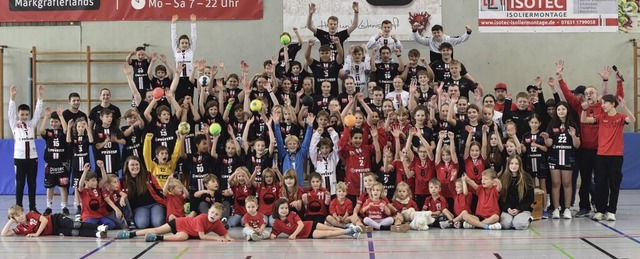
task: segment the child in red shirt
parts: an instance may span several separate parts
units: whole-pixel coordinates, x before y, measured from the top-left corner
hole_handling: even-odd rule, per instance
[[[321,223],[310,221],[302,221],[296,213],[289,211],[289,206],[286,199],[280,199],[276,201],[272,215],[276,215],[276,220],[273,226],[270,236],[271,239],[275,239],[279,234],[283,233],[289,235],[289,240],[294,240],[297,238],[326,238],[335,237],[343,235],[348,235],[356,239],[360,236],[363,229],[355,225],[350,225],[345,229],[328,226]]]
[[[186,192],[184,187],[181,182],[173,177],[173,175],[170,175],[166,182],[164,186],[163,192],[165,196],[166,204],[166,220],[169,221],[176,218],[181,217],[185,217],[185,213],[184,208],[185,201],[188,197],[188,193]]]
[[[350,199],[346,199],[346,193],[347,185],[343,182],[338,182],[336,185],[336,197],[330,203],[329,207],[329,211],[330,215],[327,216],[326,220],[330,225],[340,227],[346,227],[351,221],[350,213],[353,211],[353,205]]]
[[[471,210],[470,206],[472,202],[472,195],[469,195],[468,187],[466,183],[467,176],[463,175],[462,177],[456,180],[455,185],[455,189],[456,193],[454,196],[454,215],[455,217],[452,222],[455,228],[460,228],[462,223],[462,218],[463,214],[468,214]]]
[[[322,188],[322,182],[323,178],[320,174],[316,172],[311,174],[310,178],[310,182],[311,188],[302,195],[302,200],[305,207],[305,220],[316,221],[314,222],[324,223],[326,219],[327,213],[327,207],[331,201],[331,197],[330,193],[326,188]]]
[[[455,144],[443,145],[444,138],[448,136],[450,140],[453,140],[455,136],[453,132],[450,131],[446,133],[444,131],[440,131],[439,136],[439,140],[436,149],[435,162],[437,179],[442,183],[442,195],[452,206],[453,189],[454,189],[452,185],[457,177],[458,171],[458,158],[455,149]]]
[[[363,222],[365,225],[370,226],[376,229],[380,230],[382,226],[391,226],[395,220],[391,216],[391,211],[388,205],[388,201],[385,201],[382,197],[383,185],[377,182],[372,185],[370,192],[369,198],[365,201],[361,208],[360,213],[365,215]]]
[[[287,200],[291,211],[298,213],[299,215],[303,215],[302,206],[302,196],[303,192],[302,188],[298,184],[297,172],[293,169],[288,169],[284,175],[279,197]],[[277,219],[277,214],[273,215],[272,213],[273,218]]]
[[[230,188],[234,199],[233,210],[233,215],[228,219],[228,223],[231,228],[240,224],[245,213],[246,213],[245,202],[246,197],[253,195],[254,193],[253,187],[249,183],[250,175],[247,168],[243,166],[236,169],[234,173],[230,176],[229,181]]]
[[[104,168],[104,164],[101,160],[97,160],[96,165],[103,171],[102,179],[99,184],[95,173],[89,172],[90,166],[88,163],[84,165],[84,171],[80,179],[80,184],[77,189],[80,194],[80,198],[82,206],[82,210],[81,217],[83,221],[95,224],[106,224],[110,229],[114,229],[116,226],[115,222],[108,218],[109,213],[107,209],[108,204],[104,199],[101,186],[104,186],[108,178],[107,177]]]
[[[245,199],[245,205],[247,213],[245,213],[243,217],[242,222],[244,226],[243,233],[247,241],[258,241],[269,238],[269,233],[265,231],[266,226],[266,222],[262,213],[258,211],[258,199],[254,196],[250,196]]]
[[[363,180],[365,174],[370,172],[372,158],[375,158],[376,163],[381,157],[381,150],[378,141],[378,133],[377,129],[373,129],[369,132],[373,138],[373,147],[365,143],[363,138],[364,134],[363,130],[358,128],[348,129],[350,128],[346,126],[339,142],[339,153],[345,164],[345,168],[346,174],[344,179],[347,184],[347,196],[352,202],[355,202],[358,196],[365,193],[365,188],[360,184]]]
[[[256,179],[258,171],[254,171],[252,175],[250,180],[251,184],[255,189],[259,200],[258,205],[258,211],[264,215],[264,220],[269,226],[273,226],[275,219],[271,215],[275,201],[278,199],[280,192],[280,182],[283,177],[278,169],[266,168],[262,172],[262,182],[258,183]]]
[[[394,219],[394,225],[400,225],[406,222],[410,222],[410,220],[404,218],[402,212],[412,207],[415,211],[419,211],[416,202],[412,198],[413,196],[409,185],[405,182],[401,182],[396,186],[396,191],[393,197],[393,201],[392,205],[394,210],[392,213],[397,213]]]
[[[413,127],[409,132],[407,141],[406,142],[405,151],[407,155],[407,158],[410,163],[408,167],[414,176],[415,182],[415,198],[418,208],[422,206],[424,201],[429,193],[428,183],[434,176],[436,171],[434,162],[434,158],[431,147],[428,142],[421,133],[417,132]],[[411,149],[412,145],[412,140],[414,136],[419,138],[421,144],[417,149],[418,156],[415,156],[413,150]]]
[[[9,208],[8,213],[9,220],[2,231],[2,236],[23,235],[29,237],[35,237],[47,235],[58,235],[73,236],[92,237],[105,238],[107,235],[107,226],[94,224],[86,222],[75,222],[62,214],[52,214],[44,216],[32,211],[24,215],[24,209],[18,205],[14,205]],[[16,228],[12,229],[13,224],[17,224]]]
[[[149,242],[162,241],[185,241],[189,239],[212,240],[222,242],[235,241],[230,236],[220,220],[224,210],[224,206],[220,203],[216,203],[209,209],[207,214],[202,214],[192,218],[188,217],[176,218],[161,226],[156,228],[152,228],[136,231],[118,231],[116,239],[127,239],[145,235],[145,241]],[[206,235],[211,232],[215,233],[219,236],[212,236]]]
[[[497,173],[492,169],[486,169],[482,174],[482,184],[480,187],[468,177],[464,177],[464,181],[474,189],[475,189],[478,196],[478,202],[476,210],[476,216],[468,213],[462,213],[464,222],[463,224],[464,228],[475,228],[475,227],[487,229],[493,229],[498,230],[502,228],[499,222],[499,217],[500,211],[499,204],[500,192],[502,188],[502,185],[499,179],[497,179]]]
[[[429,191],[431,196],[426,198],[424,204],[422,208],[423,211],[432,211],[431,216],[436,219],[432,225],[433,227],[437,222],[442,229],[452,226],[453,215],[448,208],[448,203],[443,196],[440,196],[441,187],[441,183],[436,179],[431,179],[429,182]]]

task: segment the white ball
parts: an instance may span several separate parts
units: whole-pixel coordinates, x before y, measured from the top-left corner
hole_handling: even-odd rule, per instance
[[[198,79],[198,81],[201,86],[205,86],[205,87],[209,85],[211,83],[210,80],[211,80],[209,76],[204,75],[202,76]]]

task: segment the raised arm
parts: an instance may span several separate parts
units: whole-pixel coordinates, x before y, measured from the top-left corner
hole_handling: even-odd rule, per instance
[[[249,129],[253,123],[254,122],[254,118],[252,115],[247,121],[245,126],[243,130],[242,139],[242,147],[245,152],[245,153],[249,153],[249,146],[248,139]]]
[[[352,32],[358,27],[359,21],[359,3],[354,1],[352,7],[354,14],[353,18],[352,23],[347,29],[348,34],[351,35]]]
[[[307,18],[307,22],[306,25],[309,30],[315,35],[317,31],[317,29],[314,24],[312,19],[313,15],[316,10],[316,7],[314,3],[310,3],[309,6],[309,10]]]
[[[305,59],[305,63],[308,67],[309,66],[313,63],[313,60],[311,56],[311,49],[315,42],[315,39],[309,39],[307,47],[305,49],[305,54],[304,52]]]

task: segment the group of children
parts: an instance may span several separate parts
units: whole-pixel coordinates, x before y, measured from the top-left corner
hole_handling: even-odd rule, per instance
[[[176,36],[176,15],[171,24],[175,69],[163,55],[147,55],[143,47],[130,54],[123,69],[133,96],[133,108],[124,113],[127,125],[118,129],[120,117],[111,105],[102,105],[89,125],[84,117],[67,120],[60,106],[55,113],[46,107],[44,120],[49,120],[50,128],[40,127],[43,138],[47,139],[45,185],[48,189],[48,210],[39,216],[33,200],[26,217],[21,207],[22,191],[16,205],[9,210],[10,221],[1,234],[61,234],[103,236],[106,229],[121,229],[116,238],[126,239],[144,235],[146,241],[201,239],[233,241],[226,229],[242,225],[245,239],[257,241],[285,234],[291,239],[348,236],[358,238],[361,232],[376,229],[400,232],[438,228],[528,229],[536,185],[547,191],[545,179],[551,179],[552,218],[560,218],[562,197],[565,218],[573,217],[569,209],[572,198],[571,174],[580,142],[580,126],[568,102],[544,102],[540,78],[524,92],[516,94],[514,106],[504,83],[496,84],[495,95],[483,95],[483,86],[473,79],[461,62],[453,59],[453,46],[463,41],[442,34],[442,26],[433,27],[433,39],[416,37],[420,43],[440,46],[429,64],[416,49],[408,50],[408,65],[403,64],[401,43],[391,32],[391,22],[383,21],[380,33],[363,46],[351,46],[345,54],[343,43],[355,27],[338,32],[338,18],[329,17],[329,33],[315,27],[312,22],[313,4],[309,8],[309,28],[320,41],[319,60],[311,58],[312,39],[306,48],[304,65],[294,59],[304,43],[294,27],[299,42],[283,45],[279,57],[264,62],[262,72],[250,77],[248,63],[240,61],[240,74],[228,74],[223,61],[212,67],[202,60],[195,60],[196,16],[191,16],[191,36]],[[597,113],[574,110],[582,123],[598,122],[600,137],[620,144],[623,125],[636,120],[631,113],[616,116],[616,106],[625,102],[606,94]],[[30,133],[42,109],[43,87],[39,87],[39,101],[29,126],[29,107],[19,106],[18,121],[10,120],[16,143],[28,143],[16,149],[16,165],[34,157],[27,154],[34,147]],[[59,214],[51,214],[53,187],[59,186],[63,195],[62,213],[68,215],[66,193],[71,181],[80,204],[81,221],[69,221]],[[97,173],[90,172],[88,146],[93,146]],[[11,87],[10,117],[14,119],[17,88]],[[561,89],[565,87],[561,64],[555,68]],[[358,4],[354,3],[354,22],[357,26]],[[599,155],[622,155],[610,150]],[[165,64],[154,67],[157,58]],[[616,74],[621,92],[621,74]],[[585,101],[583,110],[594,104]],[[555,94],[552,78],[549,82]],[[617,158],[605,158],[617,163]]]

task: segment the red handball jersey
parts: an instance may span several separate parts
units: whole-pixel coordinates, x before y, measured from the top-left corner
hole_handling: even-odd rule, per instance
[[[339,142],[339,153],[345,164],[345,181],[347,184],[347,194],[352,195],[360,195],[366,192],[363,185],[363,178],[365,173],[370,172],[371,168],[371,158],[375,156],[375,150],[373,146],[366,145],[364,141],[358,149],[349,143],[350,138],[349,129],[350,128],[346,127]]]
[[[80,194],[80,198],[82,206],[81,218],[84,221],[91,218],[100,218],[104,217],[108,215],[107,207],[108,205],[104,200],[102,195],[102,191],[98,188],[94,189],[84,188]]]
[[[477,191],[478,201],[475,215],[480,217],[487,218],[493,215],[500,215],[499,200],[500,194],[497,190],[497,186],[493,186],[490,188],[485,188],[479,185]]]
[[[25,216],[26,220],[26,224],[19,224],[13,230],[16,235],[21,235],[23,236],[29,234],[33,234],[37,232],[41,224],[40,219],[40,214],[33,212],[28,212]],[[46,235],[53,235],[53,223],[51,220],[51,215],[49,215],[44,217],[47,218],[48,222],[44,230],[40,233],[41,236]]]
[[[348,213],[351,215],[353,211],[353,204],[350,200],[345,198],[342,204],[338,199],[339,198],[334,198],[331,202],[330,204],[329,211],[331,215],[336,214],[340,216],[342,216]]]
[[[392,205],[398,212],[402,212],[405,209],[413,208],[417,211],[419,210],[417,206],[417,204],[413,199],[409,199],[407,203],[405,204],[401,203],[400,201],[396,200],[393,201]]]
[[[220,236],[224,236],[228,233],[219,219],[213,222],[210,222],[207,213],[192,217],[184,217],[175,219],[176,227],[177,232],[186,232],[189,236],[199,238],[198,232],[203,232],[205,235],[211,232],[213,232]]]
[[[435,200],[432,196],[428,196],[425,200],[422,210],[425,211],[429,211],[434,212],[438,211],[442,212],[444,209],[448,209],[448,203],[445,198],[441,196],[436,199]]]
[[[457,194],[454,194],[454,212],[455,216],[456,216],[460,215],[465,209],[469,214],[471,211],[470,206],[472,202],[472,198],[473,194],[469,193],[465,196],[465,195],[461,193],[459,194],[455,193]]]
[[[271,233],[277,237],[281,233],[285,234],[290,235],[294,233],[298,226],[298,221],[301,221],[300,217],[294,212],[290,212],[284,220],[278,217],[275,221]],[[297,238],[308,238],[312,234],[311,231],[313,225],[313,221],[303,221],[304,227],[301,232],[297,234]]]
[[[474,161],[470,156],[464,160],[465,172],[468,178],[472,179],[476,184],[481,185],[482,173],[484,171],[485,167],[485,162],[480,155],[480,157]]]
[[[295,201],[300,200],[302,199],[303,191],[301,187],[299,186],[297,186],[297,190],[295,194],[291,192],[288,192],[286,196],[284,193],[284,188],[280,188],[280,192],[279,197],[281,197],[286,198],[291,209],[291,203]]]
[[[320,215],[327,216],[327,204],[325,203],[325,199],[330,198],[330,194],[327,193],[327,189],[323,188],[319,188],[318,190],[311,189],[306,192],[307,196],[307,209],[305,213],[307,215]]]
[[[376,221],[382,220],[384,218],[390,216],[383,212],[385,211],[378,206],[382,205],[386,205],[385,206],[389,203],[383,200],[375,201],[375,202],[370,199],[367,199],[363,205],[360,212],[373,220]],[[371,204],[371,206],[365,213],[363,210],[367,205]]]
[[[242,222],[245,227],[248,223],[250,227],[255,228],[259,228],[264,224],[265,224],[264,218],[264,214],[258,212],[257,211],[255,216],[253,216],[248,213],[244,214],[242,221]]]
[[[442,161],[436,165],[437,178],[441,183],[441,196],[444,196],[446,198],[452,198],[453,196],[455,185],[452,187],[451,185],[455,183],[455,181],[451,181],[451,177],[453,176],[457,177],[458,169],[458,164],[451,162],[447,164]]]
[[[234,214],[239,215],[244,215],[246,212],[245,204],[245,200],[248,196],[253,195],[253,188],[247,186],[237,185],[239,186],[232,187],[234,202],[233,208],[234,210]]]
[[[167,220],[170,215],[174,215],[176,217],[185,217],[184,206],[185,200],[183,196],[181,195],[174,195],[170,193],[168,194],[167,194],[165,198],[166,202],[166,214]]]
[[[426,163],[422,163],[418,157],[415,155],[413,160],[409,166],[409,170],[412,170],[415,174],[414,179],[415,177],[415,190],[414,195],[422,195],[429,194],[428,183],[435,175],[435,167],[433,161],[427,158],[425,162]]]
[[[628,115],[619,113],[613,116],[609,116],[606,112],[595,116],[598,123],[598,142],[597,155],[608,156],[623,156],[624,145],[623,136],[624,127],[626,123],[625,119]]]
[[[264,215],[271,215],[273,211],[273,207],[275,202],[278,198],[280,194],[279,182],[276,182],[271,185],[265,185],[264,183],[260,183],[257,188],[258,201],[259,203],[258,207],[258,211]]]
[[[415,176],[410,178],[408,178],[407,174],[406,174],[404,166],[401,160],[394,160],[391,164],[394,168],[396,172],[396,183],[399,183],[403,181],[408,184],[413,194],[414,192],[415,194]]]

